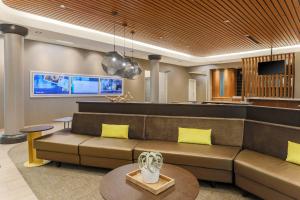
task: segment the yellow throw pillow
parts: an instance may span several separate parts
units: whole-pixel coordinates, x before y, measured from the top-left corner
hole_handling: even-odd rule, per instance
[[[288,152],[286,161],[296,164],[300,165],[300,144],[289,141],[288,142]]]
[[[179,127],[178,142],[179,143],[185,143],[202,144],[211,145],[211,129],[206,130],[202,129],[187,128],[183,128]]]
[[[106,124],[102,124],[102,132],[101,136],[103,137],[116,138],[121,138],[128,139],[128,135],[129,125],[124,125]]]

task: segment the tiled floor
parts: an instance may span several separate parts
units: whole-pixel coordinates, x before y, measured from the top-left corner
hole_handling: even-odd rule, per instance
[[[15,144],[6,145],[0,144],[0,200],[37,200],[36,196],[34,194],[30,188],[27,184],[23,177],[15,166],[13,162],[11,160],[8,155],[8,152]],[[56,124],[53,124],[55,128],[45,133],[49,133],[57,130],[62,128],[64,124],[58,123],[54,123]],[[2,134],[3,130],[0,130],[0,134]]]

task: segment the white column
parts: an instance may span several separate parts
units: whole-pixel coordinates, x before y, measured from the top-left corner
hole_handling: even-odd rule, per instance
[[[150,61],[150,71],[151,77],[150,81],[151,95],[151,102],[154,103],[159,103],[159,62],[161,58],[161,56],[159,55],[149,55],[148,57]]]
[[[1,136],[0,141],[2,143],[14,143],[22,141],[26,139],[25,135],[20,133],[19,130],[24,127],[24,68],[23,64],[24,42],[24,37],[27,33],[27,29],[18,26],[12,25],[5,25],[3,30],[4,34],[4,135]],[[1,30],[3,24],[0,27]],[[8,27],[12,26],[12,28]]]

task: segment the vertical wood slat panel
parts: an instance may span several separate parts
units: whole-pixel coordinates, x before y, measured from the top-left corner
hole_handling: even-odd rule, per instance
[[[284,97],[284,77],[281,73],[280,76],[280,97]],[[283,55],[280,55],[280,59],[283,59]]]
[[[292,64],[293,62],[292,67],[292,97],[296,96],[295,95],[295,55],[294,54],[290,54],[292,55]]]
[[[246,83],[245,81],[246,88],[245,92],[247,93],[245,94],[248,98],[249,94],[248,92],[249,88],[248,86],[249,86],[248,74],[249,68],[249,60],[251,59],[246,59],[246,66],[245,70],[246,74],[245,72],[246,78],[245,76]]]
[[[285,65],[284,70],[284,97],[287,97],[287,65]],[[285,59],[286,61],[286,58]]]
[[[254,96],[258,96],[257,89],[257,73],[256,75],[257,71],[257,67],[258,63],[259,62],[257,56],[255,60],[255,65],[253,67],[253,74],[254,88]]]
[[[294,53],[287,54],[272,55],[272,60],[284,60],[285,62],[284,70],[284,74],[265,75],[258,75],[258,63],[261,62],[271,61],[271,56],[262,56],[258,57],[246,58],[242,59],[243,63],[243,68],[242,66],[243,74],[243,90],[242,94],[244,98],[245,96],[270,97],[287,97],[291,98],[294,97],[295,73],[295,62]]]
[[[245,78],[244,72],[245,74],[245,61],[246,60],[242,59],[242,94],[241,92],[242,97],[242,101],[244,101],[245,93],[245,89],[244,88],[245,84],[244,83],[245,81],[244,76]]]
[[[289,54],[287,55],[288,59],[288,79],[287,77],[288,83],[288,97],[292,97],[291,92],[292,89],[290,88],[292,87],[291,82],[291,54]]]

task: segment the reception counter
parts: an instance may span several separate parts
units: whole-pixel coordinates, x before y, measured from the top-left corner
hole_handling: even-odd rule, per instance
[[[231,104],[227,105],[228,104],[164,104],[142,103],[138,102],[134,103],[118,103],[95,101],[78,101],[78,112],[111,113],[129,114],[152,115],[179,116],[202,117],[227,118],[238,118],[242,119],[262,121],[272,123],[294,126],[300,126],[300,109],[275,108],[271,107],[261,106],[256,106],[244,104],[239,104],[235,105]]]
[[[261,97],[248,97],[246,101],[253,104],[254,105],[265,106],[272,107],[276,107],[291,108],[300,109],[300,99],[292,98],[279,98]]]

